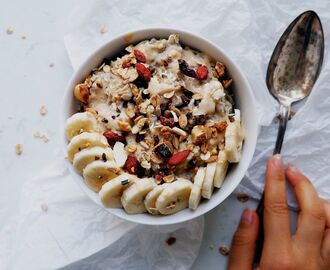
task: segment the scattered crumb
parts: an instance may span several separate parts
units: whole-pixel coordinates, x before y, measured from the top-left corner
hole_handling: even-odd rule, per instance
[[[291,120],[296,114],[296,112],[292,111],[291,111],[289,116],[289,120]]]
[[[219,253],[223,255],[224,256],[228,256],[230,252],[229,248],[226,246],[220,246],[219,249]]]
[[[14,118],[12,116],[8,116],[8,120],[9,118],[10,120]]]
[[[23,151],[23,148],[21,144],[16,144],[15,149],[15,151],[17,155],[21,155]]]
[[[48,111],[45,105],[42,105],[40,109],[40,114],[42,115],[46,115]]]
[[[7,29],[6,27],[6,33],[9,35],[13,34],[14,31],[12,27],[8,27]]]
[[[24,40],[27,38],[24,34],[22,37],[21,35],[21,39]]]
[[[175,244],[176,240],[176,238],[174,237],[169,237],[166,241],[166,243],[170,246],[174,244]]]
[[[108,26],[106,24],[102,24],[100,28],[100,33],[103,34],[108,32]]]
[[[68,160],[68,156],[65,156],[64,159],[67,160]]]
[[[53,68],[55,64],[54,63],[50,63],[49,66],[51,68]]]
[[[42,139],[46,144],[49,140],[49,139],[47,135],[46,134],[42,134],[40,131],[35,131],[33,134],[33,135],[35,138],[39,138]]]
[[[237,196],[237,200],[244,203],[245,201],[246,203],[249,199],[249,196],[246,194],[240,193],[242,194],[238,194]]]
[[[42,211],[45,212],[49,211],[48,210],[48,207],[46,203],[43,202],[40,206]]]
[[[212,249],[214,249],[214,244],[209,244],[209,248]]]

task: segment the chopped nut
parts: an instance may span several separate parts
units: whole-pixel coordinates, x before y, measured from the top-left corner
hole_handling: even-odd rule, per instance
[[[175,136],[172,141],[172,143],[174,147],[174,148],[178,150],[179,148],[179,143],[180,143],[178,138]]]
[[[207,148],[207,144],[205,143],[203,143],[200,147],[201,152],[204,154],[206,154],[208,150]]]
[[[237,196],[237,200],[244,203],[245,201],[246,203],[249,199],[249,196],[246,194],[240,193],[242,194],[238,194]]]
[[[105,73],[109,73],[110,71],[111,70],[109,65],[105,65],[103,66],[103,70]]]
[[[6,27],[6,33],[9,35],[13,34],[14,31],[12,27],[8,27],[7,29]]]
[[[125,110],[126,115],[130,118],[133,118],[135,116],[135,112],[133,108],[129,107],[128,106]]]
[[[182,114],[180,110],[177,108],[173,108],[172,111],[175,112],[176,115],[179,116]]]
[[[146,142],[142,141],[141,140],[140,144],[143,148],[148,149],[150,148],[148,144]]]
[[[127,147],[127,151],[130,153],[134,153],[136,151],[137,147],[137,146],[133,144],[129,144]]]
[[[223,255],[224,256],[228,256],[230,252],[229,248],[226,246],[220,246],[219,249],[219,253]]]
[[[45,105],[42,105],[40,109],[40,114],[42,115],[46,115],[48,111]]]
[[[132,131],[133,134],[137,134],[140,130],[141,131],[145,124],[149,121],[148,118],[141,118],[137,121],[136,125],[133,126]]]
[[[212,153],[208,152],[205,154],[201,154],[200,157],[203,161],[207,161],[211,156],[211,154]]]
[[[219,131],[217,132],[221,133],[225,132],[228,125],[229,124],[225,121],[221,121],[223,122],[219,122],[214,125],[214,127]]]
[[[188,122],[187,118],[185,114],[181,114],[179,117],[179,126],[183,129],[187,126]]]
[[[118,126],[121,131],[129,132],[131,131],[131,127],[130,123],[119,120],[118,121]]]
[[[175,127],[171,129],[173,130],[172,131],[180,136],[185,136],[188,134],[183,130],[179,128]]]
[[[178,122],[178,120],[179,122],[178,117],[174,111],[170,111],[171,115],[172,114],[174,122]]]
[[[89,92],[88,88],[86,84],[79,84],[75,86],[74,90],[74,94],[75,98],[85,104],[87,104],[89,99]]]
[[[142,160],[140,164],[141,164],[142,167],[148,170],[151,168],[151,163],[150,162],[146,160]]]
[[[150,160],[154,163],[159,164],[161,164],[163,161],[159,158],[158,157],[155,153],[152,153]]]
[[[102,24],[100,28],[100,33],[103,34],[107,32],[108,32],[108,26],[106,24]]]
[[[206,130],[204,126],[200,125],[194,126],[191,133],[192,133],[192,142],[197,145],[200,145],[206,142],[207,140]]]
[[[222,62],[218,62],[217,60],[215,67],[215,72],[217,77],[220,78],[224,77],[225,73],[225,66]]]
[[[175,179],[175,175],[173,174],[169,174],[171,175],[164,176],[163,179],[165,183],[170,183],[174,181]]]
[[[217,155],[211,155],[211,157],[207,160],[206,161],[207,163],[211,163],[216,161],[217,159]]]
[[[21,144],[16,144],[15,149],[15,151],[17,155],[21,155],[23,151],[23,148]]]
[[[227,80],[223,80],[223,82],[222,80],[223,86],[225,89],[229,88],[232,83],[233,80],[231,79]]]
[[[55,67],[54,66],[54,63],[50,63],[49,66],[51,68]]]
[[[192,97],[194,100],[199,100],[203,99],[203,96],[199,93],[194,94]]]

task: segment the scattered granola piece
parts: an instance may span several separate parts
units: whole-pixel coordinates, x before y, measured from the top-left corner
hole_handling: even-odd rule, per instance
[[[230,249],[226,246],[220,246],[219,249],[219,253],[223,255],[224,256],[228,256],[230,252]]]
[[[176,238],[174,237],[169,237],[166,241],[166,243],[170,246],[174,244],[175,244],[176,240]]]
[[[106,24],[102,24],[100,28],[100,33],[103,34],[107,33],[108,31],[108,26]]]
[[[24,34],[22,37],[21,35],[21,39],[24,40],[27,38]]]
[[[44,135],[41,136],[41,140],[42,138],[43,140],[46,144],[49,140],[48,136],[44,134]]]
[[[137,146],[133,144],[129,144],[127,147],[127,151],[130,153],[134,153],[136,151],[137,147]]]
[[[16,144],[15,149],[15,151],[17,155],[21,155],[23,151],[23,148],[21,144]]]
[[[214,247],[214,244],[209,244],[209,248],[212,249],[214,249],[215,245]]]
[[[40,138],[41,137],[41,133],[39,131],[35,131],[33,134],[34,137],[36,138]]]
[[[46,115],[48,111],[45,105],[42,105],[40,109],[40,114],[42,115]]]
[[[49,66],[51,68],[55,67],[54,66],[54,63],[50,63]]]
[[[11,27],[7,27],[6,29],[6,33],[9,35],[13,34],[14,32],[13,28]]]
[[[246,194],[241,193],[237,195],[237,200],[243,203],[248,201],[249,200],[249,196]]]
[[[48,207],[46,203],[44,201],[42,204],[41,202],[40,208],[41,206],[41,210],[44,212],[47,212],[48,211]]]

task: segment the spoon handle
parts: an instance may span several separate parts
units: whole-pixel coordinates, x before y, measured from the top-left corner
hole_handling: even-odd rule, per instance
[[[279,125],[277,137],[275,147],[273,154],[279,154],[281,151],[282,146],[285,133],[287,124],[289,117],[291,109],[291,105],[286,105],[281,103],[280,106]],[[260,221],[259,226],[258,236],[257,240],[254,260],[254,264],[257,265],[260,261],[261,258],[264,239],[263,215],[264,211],[264,193],[263,193],[258,205],[256,212],[257,212]]]

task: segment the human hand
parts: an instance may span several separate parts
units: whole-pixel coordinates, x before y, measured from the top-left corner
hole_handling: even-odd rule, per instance
[[[309,180],[291,164],[284,171],[284,166],[280,156],[276,155],[268,160],[266,172],[265,198],[264,219],[264,244],[260,264],[256,269],[261,270],[330,270],[330,204],[324,200],[320,199],[315,189]],[[228,270],[249,270],[253,269],[253,260],[255,249],[259,223],[258,217],[256,213],[250,209],[244,209],[239,226],[233,238],[232,247],[228,266]],[[286,184],[285,177],[290,182],[294,189],[300,209],[295,234],[290,235],[290,221],[285,189]]]

